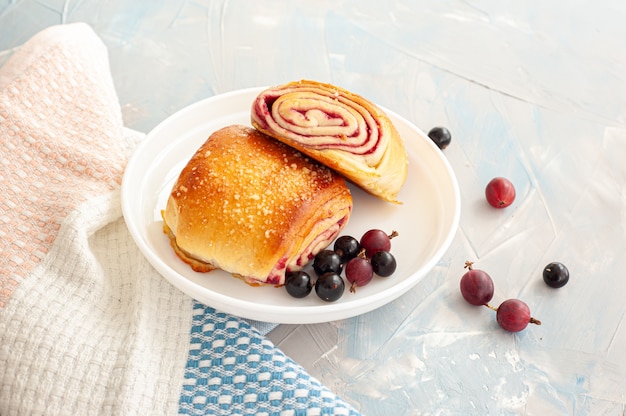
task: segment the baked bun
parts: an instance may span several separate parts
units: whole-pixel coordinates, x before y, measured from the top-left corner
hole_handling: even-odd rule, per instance
[[[337,236],[349,220],[352,209],[352,196],[343,178],[314,160],[250,127],[240,126],[229,126],[213,133],[187,163],[173,187],[163,214],[165,232],[169,235],[176,254],[196,271],[204,272],[219,268],[252,284],[284,285],[285,272],[303,268],[319,251],[327,247]]]
[[[333,85],[305,80],[269,88],[259,94],[252,105],[251,118],[252,125],[259,130],[295,148],[335,170],[368,192],[386,201],[398,202],[397,196],[406,179],[408,168],[408,160],[404,143],[390,119],[381,109],[365,98]]]

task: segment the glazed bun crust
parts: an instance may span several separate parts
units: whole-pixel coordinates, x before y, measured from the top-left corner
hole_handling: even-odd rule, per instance
[[[237,125],[226,127],[213,133],[192,157],[182,171],[172,190],[163,215],[165,232],[169,235],[176,254],[196,271],[205,272],[214,269],[221,269],[254,284],[284,284],[285,271],[302,269],[314,255],[333,241],[348,221],[352,208],[352,197],[344,179],[316,161],[250,127]]]

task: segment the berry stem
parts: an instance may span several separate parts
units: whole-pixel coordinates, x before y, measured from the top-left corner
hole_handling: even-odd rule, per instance
[[[472,268],[473,262],[470,261],[466,261],[465,264],[464,268],[469,269],[467,270],[472,270]]]
[[[487,303],[483,305],[490,309],[497,312],[498,308],[491,305]]]
[[[392,239],[398,236],[399,235],[397,231],[393,230],[391,234],[387,236],[390,238],[388,239]]]

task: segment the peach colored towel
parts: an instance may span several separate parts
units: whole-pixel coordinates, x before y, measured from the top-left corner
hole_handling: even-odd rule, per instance
[[[0,401],[7,414],[138,414],[150,408],[158,414],[177,413],[180,388],[171,388],[171,380],[182,379],[188,346],[192,301],[167,283],[149,266],[130,238],[121,215],[119,192],[123,171],[128,157],[141,135],[124,128],[120,108],[109,70],[106,47],[89,27],[81,23],[48,28],[23,45],[0,71]]]

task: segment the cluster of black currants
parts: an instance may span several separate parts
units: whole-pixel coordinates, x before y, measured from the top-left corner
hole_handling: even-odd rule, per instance
[[[333,248],[320,251],[314,258],[312,266],[317,278],[314,284],[309,273],[303,270],[288,272],[285,281],[285,288],[290,295],[297,298],[302,298],[308,295],[314,287],[317,295],[324,301],[333,302],[341,298],[344,292],[346,284],[340,274],[345,271],[345,277],[350,286],[350,292],[354,293],[358,287],[367,285],[372,279],[374,275],[385,277],[391,276],[396,270],[396,259],[391,253],[391,239],[399,235],[395,230],[389,235],[380,229],[372,229],[363,234],[360,240],[348,235],[339,237],[334,243]]]
[[[540,325],[540,321],[532,317],[528,305],[523,301],[516,299],[508,299],[501,303],[499,307],[493,307],[489,303],[493,297],[494,291],[494,284],[492,279],[485,271],[472,268],[473,262],[466,261],[465,266],[468,270],[462,277],[460,283],[460,289],[463,297],[469,304],[480,306],[486,306],[496,312],[496,319],[498,324],[504,329],[511,332],[517,332],[526,328],[529,323]],[[569,272],[564,264],[557,262],[552,262],[545,267],[543,271],[543,280],[549,287],[558,288],[563,286],[569,281]]]

